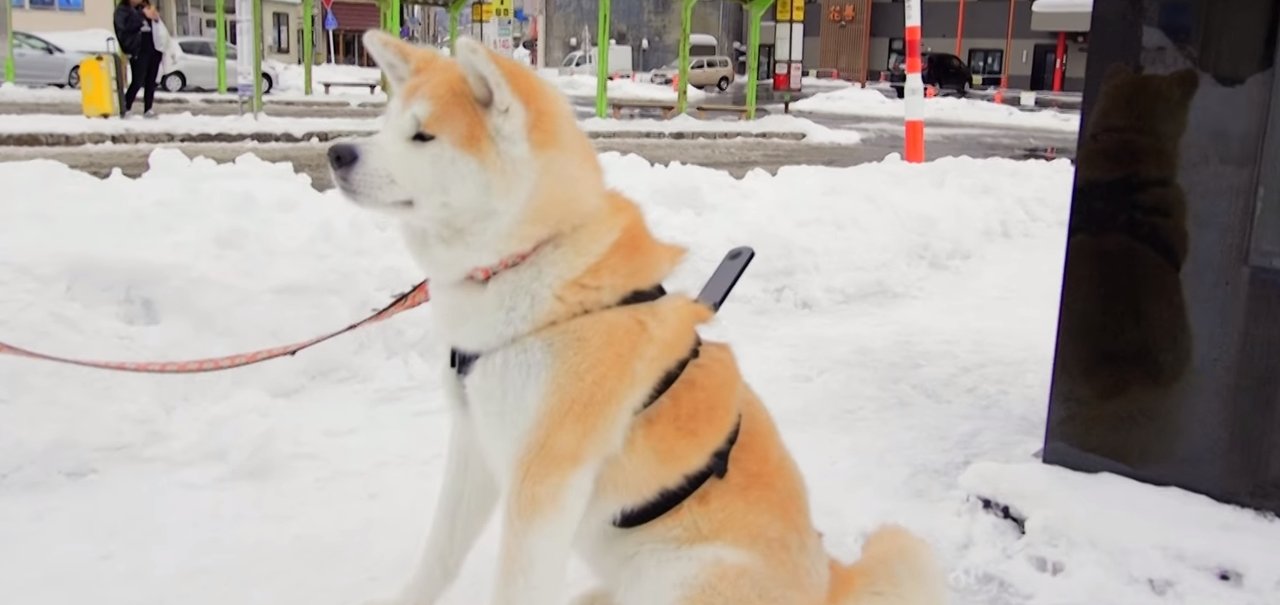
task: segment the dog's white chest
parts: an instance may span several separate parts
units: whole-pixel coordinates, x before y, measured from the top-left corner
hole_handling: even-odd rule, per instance
[[[538,339],[529,339],[480,356],[465,376],[454,375],[454,379],[459,381],[466,413],[470,416],[477,440],[488,465],[504,485],[511,474],[546,403],[545,399],[552,386],[552,358],[547,346]]]

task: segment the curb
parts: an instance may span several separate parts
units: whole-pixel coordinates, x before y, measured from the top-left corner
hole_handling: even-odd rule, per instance
[[[213,133],[130,132],[118,133],[0,133],[0,147],[62,147],[109,144],[130,145],[257,143],[281,143],[285,144],[322,143],[345,138],[367,136],[373,131],[313,131],[298,134],[279,132]],[[593,139],[707,140],[744,139],[802,141],[806,134],[797,132],[688,131],[590,131],[586,134]]]

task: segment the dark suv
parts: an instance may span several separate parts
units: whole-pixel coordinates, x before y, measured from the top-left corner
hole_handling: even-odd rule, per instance
[[[928,52],[922,54],[922,78],[925,85],[932,85],[942,89],[953,89],[958,96],[964,96],[972,82],[970,70],[963,60],[953,54]],[[889,76],[889,82],[896,92],[898,98],[904,98],[904,86],[906,78],[905,67],[905,55],[894,55]]]

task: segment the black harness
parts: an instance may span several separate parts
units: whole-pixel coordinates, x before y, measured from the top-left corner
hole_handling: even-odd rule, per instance
[[[622,511],[612,523],[616,527],[625,529],[638,527],[657,519],[674,509],[690,497],[713,477],[722,478],[727,474],[730,454],[739,436],[741,420],[740,418],[721,447],[714,452],[706,466],[687,476],[681,484],[671,489],[663,490],[659,495],[642,505]],[[690,363],[699,357],[701,344],[700,337],[687,355],[676,363],[655,385],[646,401],[637,413],[642,412],[658,401],[678,380]],[[632,292],[615,304],[608,308],[646,303],[658,300],[666,295],[665,289],[660,284],[651,288]],[[453,348],[450,353],[450,366],[461,379],[466,377],[480,357],[479,353],[466,352]]]
[[[1139,203],[1138,196],[1146,191],[1163,188],[1176,187],[1176,183],[1168,179],[1145,179],[1134,176],[1127,176],[1109,180],[1080,184],[1075,189],[1073,205],[1068,237],[1084,234],[1121,233],[1146,246],[1177,270],[1181,268],[1182,262],[1178,250],[1151,224],[1156,221],[1172,219],[1172,215],[1167,209]]]

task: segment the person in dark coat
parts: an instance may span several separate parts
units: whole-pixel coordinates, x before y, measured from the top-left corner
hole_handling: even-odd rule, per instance
[[[162,55],[156,47],[153,35],[153,24],[159,20],[158,12],[145,0],[120,0],[113,17],[116,38],[122,50],[128,58],[132,77],[125,95],[125,104],[122,115],[127,115],[131,111],[139,90],[144,91],[144,117],[156,117],[152,109]]]

